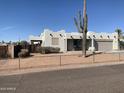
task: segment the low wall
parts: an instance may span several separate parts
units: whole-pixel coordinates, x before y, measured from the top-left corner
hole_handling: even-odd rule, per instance
[[[8,45],[8,55],[10,58],[14,58],[14,45]]]
[[[14,46],[16,45],[8,45],[4,46],[0,46],[0,56],[1,60],[3,58],[13,58],[11,59],[16,58],[18,57],[18,53],[21,51],[22,47],[18,45]]]
[[[8,57],[7,53],[8,49],[8,46],[0,46],[0,58],[4,58]]]
[[[4,57],[9,58],[13,58],[11,59],[16,58],[18,57],[18,53],[21,52],[21,49],[28,49],[30,53],[37,53],[38,51],[37,50],[39,46],[40,45],[29,45],[25,46],[17,45],[8,45],[4,46],[0,46],[0,58],[6,58]]]

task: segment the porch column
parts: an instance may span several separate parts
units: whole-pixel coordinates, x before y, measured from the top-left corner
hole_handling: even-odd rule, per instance
[[[94,40],[94,38],[92,38],[91,49],[93,51],[95,51]]]
[[[94,38],[92,38],[92,42],[91,46],[93,49],[94,45]]]

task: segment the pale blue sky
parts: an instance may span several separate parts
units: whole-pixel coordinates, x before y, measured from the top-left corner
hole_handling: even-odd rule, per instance
[[[83,6],[83,0],[0,0],[0,41],[4,40],[5,41],[17,41],[19,38],[20,36],[21,40],[27,40],[30,34],[31,35],[40,35],[44,28],[48,28],[52,30],[57,31],[63,29],[64,29],[68,32],[77,31],[76,27],[75,27],[73,19],[77,14],[79,10],[82,10]],[[102,32],[114,32],[114,31],[117,27],[122,29],[123,31],[124,29],[124,0],[87,0],[87,10],[89,22],[88,23],[88,29],[89,31]]]

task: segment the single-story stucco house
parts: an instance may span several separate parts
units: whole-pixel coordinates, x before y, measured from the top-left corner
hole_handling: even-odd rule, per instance
[[[46,47],[59,47],[61,52],[73,51],[77,51],[82,49],[82,35],[83,37],[82,33],[75,32],[67,33],[63,30],[55,32],[48,29],[45,29],[43,33],[42,32],[40,36],[32,36],[34,35],[29,36],[29,40],[31,44],[39,43],[41,46]],[[94,51],[92,50],[99,51],[108,51],[117,50],[119,49],[118,42],[118,34],[116,33],[102,33],[88,32],[87,35],[87,50]]]

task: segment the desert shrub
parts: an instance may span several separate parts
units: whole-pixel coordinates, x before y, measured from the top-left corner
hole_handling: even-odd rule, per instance
[[[35,52],[38,53],[40,53],[41,49],[41,46],[36,46],[35,48]]]
[[[53,53],[59,53],[60,52],[60,48],[56,48],[58,47],[54,48],[51,47],[47,49],[50,49],[50,52]]]
[[[60,48],[54,47],[40,47],[39,49],[39,53],[45,54],[52,53],[59,53],[60,52]]]
[[[28,49],[21,49],[21,52],[18,53],[18,56],[21,57],[26,57],[30,56],[30,53]]]

